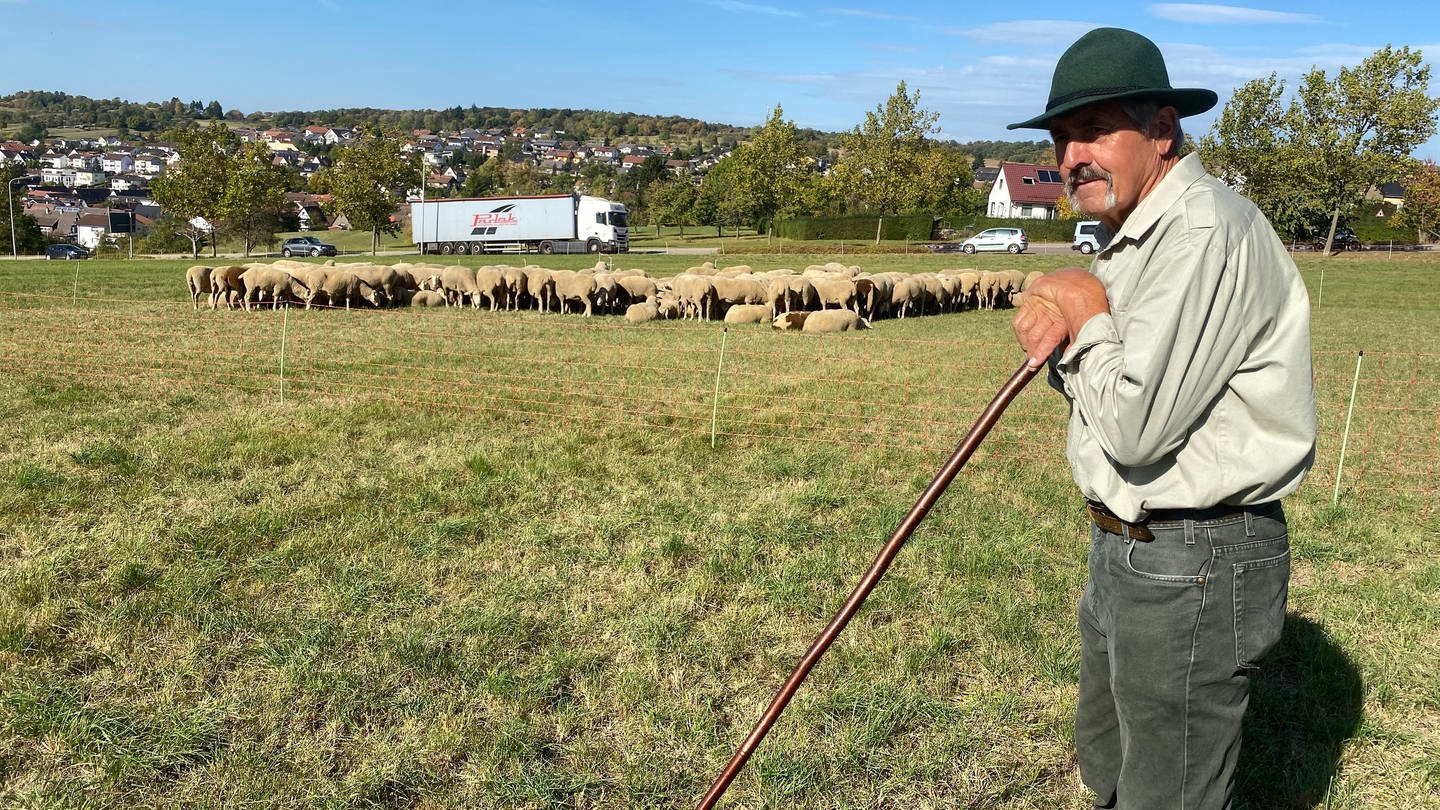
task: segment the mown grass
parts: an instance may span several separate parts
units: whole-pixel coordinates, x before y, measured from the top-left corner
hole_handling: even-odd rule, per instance
[[[0,444],[0,805],[42,807],[298,807],[673,808],[693,805],[939,464],[936,451],[894,442],[863,448],[821,441],[724,435],[713,449],[704,425],[659,426],[606,409],[559,419],[299,385],[282,405],[245,342],[267,314],[193,313],[183,305],[182,263],[92,262],[72,266],[19,261],[0,276],[1,317],[43,333],[5,332]],[[816,670],[728,796],[735,807],[1086,807],[1068,744],[1077,670],[1072,606],[1084,579],[1085,529],[1059,448],[1035,449],[1058,412],[1039,384],[1023,394],[990,445],[958,478],[858,617]],[[1241,807],[1435,808],[1440,787],[1440,556],[1435,518],[1379,499],[1331,508],[1328,489],[1310,487],[1290,502],[1296,568],[1286,638],[1257,681],[1239,786]],[[733,352],[772,361],[778,376],[733,382],[734,406],[798,420],[762,393],[829,401],[828,376],[885,382],[866,411],[832,418],[897,423],[947,404],[931,379],[953,340],[961,363],[994,370],[953,388],[961,413],[1010,371],[1003,312],[913,319],[834,343],[817,369],[813,344],[735,331]],[[1317,350],[1435,354],[1435,261],[1343,257],[1326,265],[1325,298],[1314,314]],[[358,345],[400,361],[445,350],[468,365],[488,314],[403,313],[425,329],[378,328],[380,314],[290,313],[297,344]],[[117,333],[98,329],[89,367],[70,348],[71,374],[35,363],[47,342],[76,346],[75,327],[41,318],[46,308],[103,323],[141,313],[145,344],[226,366],[228,375],[127,379],[93,373]],[[656,324],[654,343],[609,343],[609,330],[535,318],[503,322],[534,339],[506,344],[508,375],[525,376],[532,353],[569,352],[602,364],[627,351],[713,356],[717,328]],[[974,264],[1046,269],[1071,256],[978,257]],[[875,257],[876,269],[952,266],[958,257]],[[680,271],[694,257],[627,257],[661,275]],[[340,355],[332,367],[360,374],[367,356]],[[958,437],[967,419],[948,415],[934,433]],[[745,262],[763,269],[795,259],[756,255]],[[398,390],[426,391],[433,381],[401,377]],[[585,266],[593,257],[553,257],[552,266]],[[1318,261],[1301,261],[1315,291]],[[878,356],[862,341],[888,337]]]

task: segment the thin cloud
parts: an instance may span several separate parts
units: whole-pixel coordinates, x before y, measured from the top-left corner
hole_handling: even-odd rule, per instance
[[[1038,43],[1052,45],[1056,43],[1071,42],[1098,26],[1098,24],[1080,21],[1050,20],[1017,20],[964,28],[950,28],[946,32],[981,41],[1032,45]]]
[[[787,17],[801,17],[798,12],[771,6],[766,6],[743,2],[739,0],[706,0],[707,4],[723,10],[736,13],[757,14]]]
[[[828,8],[823,10],[829,14],[879,20],[909,22],[918,22],[920,18],[913,16],[892,14],[867,10],[850,8]]]
[[[1149,12],[1160,19],[1178,22],[1201,24],[1313,24],[1323,22],[1319,15],[1301,13],[1274,11],[1244,7],[1210,4],[1165,3],[1149,5]]]

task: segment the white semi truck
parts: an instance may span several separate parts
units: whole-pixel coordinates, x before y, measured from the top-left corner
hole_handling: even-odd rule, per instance
[[[411,212],[413,240],[423,253],[454,254],[509,253],[537,251],[541,253],[628,252],[628,224],[626,206],[599,197],[572,194],[448,199],[413,202]]]

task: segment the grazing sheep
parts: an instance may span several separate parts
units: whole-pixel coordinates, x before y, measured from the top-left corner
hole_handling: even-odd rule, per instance
[[[716,276],[712,281],[716,299],[723,307],[751,304],[768,304],[768,291],[764,282],[752,276]]]
[[[462,265],[453,265],[445,268],[441,275],[441,289],[445,295],[448,305],[455,306],[463,306],[468,302],[477,309],[479,305],[479,291],[476,279],[476,270]]]
[[[724,317],[724,322],[728,324],[741,324],[752,323],[759,324],[769,322],[773,319],[769,305],[763,304],[738,304],[730,307]]]
[[[849,331],[870,328],[870,323],[851,310],[841,309],[839,310],[823,310],[812,313],[804,321],[802,331],[811,332],[831,333]]]
[[[410,289],[410,281],[409,277],[402,278],[400,273],[388,266],[368,264],[357,264],[347,266],[359,278],[382,293],[384,302],[391,303],[397,302],[400,289]]]
[[[906,277],[894,284],[892,288],[890,307],[891,311],[897,318],[904,319],[907,315],[915,312],[923,302],[925,293],[924,286],[920,280],[912,277]]]
[[[629,305],[624,314],[626,321],[633,323],[641,323],[660,319],[658,304],[650,300]]]
[[[1024,280],[1021,285],[1021,292],[1026,291],[1041,277],[1045,275],[1044,271],[1036,270],[1026,275]]]
[[[553,274],[549,270],[536,266],[528,266],[522,269],[525,279],[525,287],[526,293],[535,304],[534,308],[544,312],[548,312],[549,306],[555,295],[555,290]]]
[[[561,313],[565,313],[570,302],[575,302],[583,305],[583,317],[590,317],[593,313],[595,303],[596,283],[593,275],[574,271],[558,270],[552,271],[555,293],[559,302],[558,306]]]
[[[993,271],[984,271],[980,274],[976,290],[977,300],[976,308],[983,308],[989,310],[993,310],[1001,290],[1003,279],[1001,275]]]
[[[686,272],[673,278],[673,288],[684,319],[693,318],[710,321],[716,297],[716,291],[711,277]]]
[[[196,265],[189,268],[186,274],[187,283],[193,308],[198,312],[199,306],[199,299],[203,293],[209,302],[213,288],[211,278],[212,267]],[[213,308],[213,301],[210,307]]]
[[[350,270],[337,268],[332,272],[327,273],[321,291],[324,295],[329,306],[338,307],[343,301],[346,311],[351,309],[352,300],[358,298],[369,302],[378,308],[381,304],[381,292]]]
[[[855,310],[857,294],[855,282],[851,278],[835,276],[824,278],[817,277],[810,280],[819,298],[821,310],[827,308],[833,304],[842,309]]]
[[[505,296],[504,309],[509,310],[518,309],[521,296],[526,293],[527,283],[527,276],[524,269],[508,265],[500,267]]]
[[[508,296],[508,290],[502,269],[495,266],[484,266],[475,271],[475,279],[476,291],[471,305],[476,308],[480,307],[482,298],[489,303],[490,312],[505,308]]]
[[[282,301],[287,300],[293,290],[300,290],[302,299],[309,296],[309,288],[286,271],[269,267],[260,266],[247,268],[239,276],[244,308],[249,312],[252,296],[258,306],[262,304],[268,294],[272,300],[272,309],[278,309]]]
[[[220,301],[224,300],[227,308],[233,309],[240,305],[240,297],[243,289],[240,279],[241,274],[245,272],[247,268],[239,265],[218,266],[211,271],[211,309],[217,308]]]
[[[644,276],[632,275],[617,276],[617,284],[624,292],[631,303],[646,301],[656,297],[658,293],[658,286],[655,280]],[[633,271],[623,271],[628,273]]]
[[[804,324],[812,312],[802,310],[783,313],[774,318],[771,325],[774,329],[786,331],[793,330],[801,330]]]
[[[603,313],[611,312],[617,304],[620,289],[613,275],[605,271],[599,271],[594,274],[595,290],[594,297],[596,309]]]

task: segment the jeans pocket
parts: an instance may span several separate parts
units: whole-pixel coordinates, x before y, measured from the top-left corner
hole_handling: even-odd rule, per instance
[[[1265,558],[1233,563],[1236,655],[1237,665],[1243,668],[1253,668],[1279,641],[1283,628],[1287,599],[1290,562],[1288,546],[1282,554]]]

